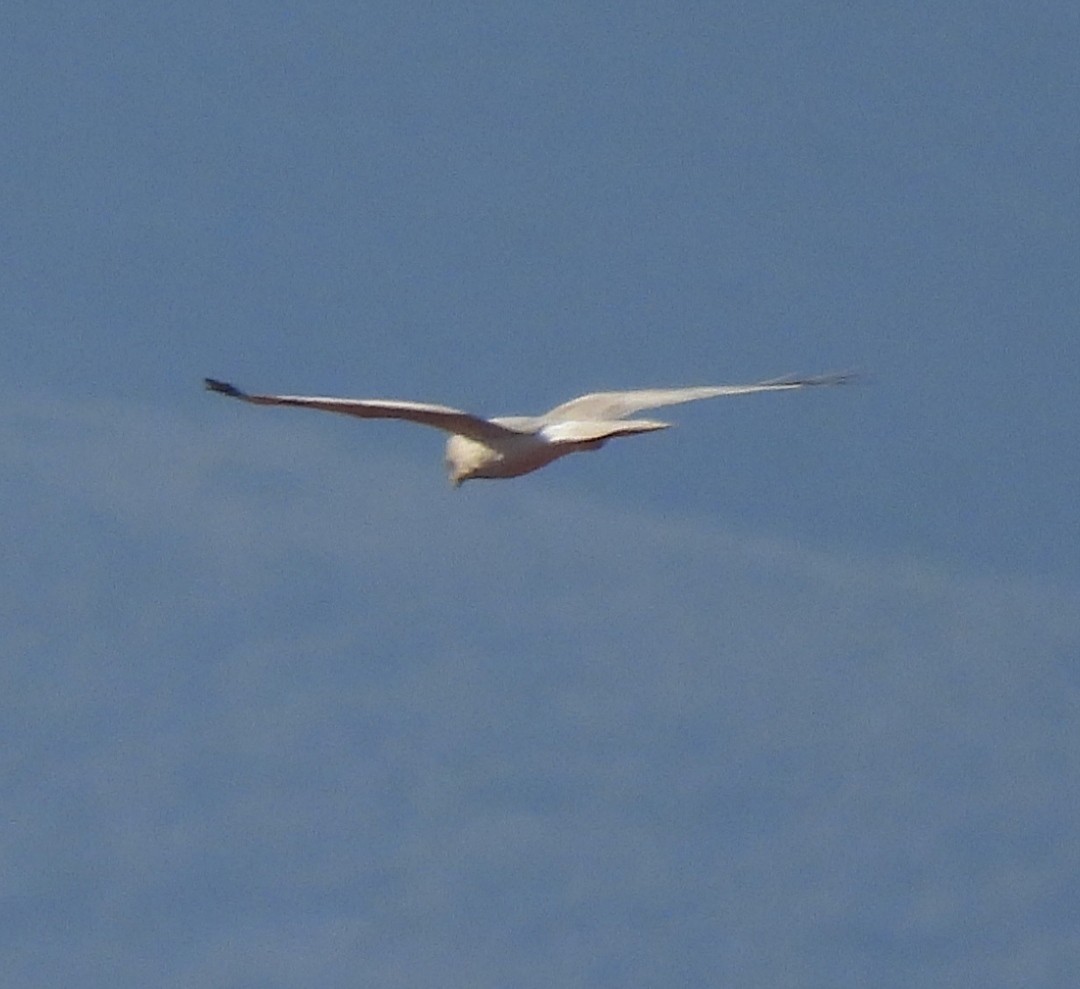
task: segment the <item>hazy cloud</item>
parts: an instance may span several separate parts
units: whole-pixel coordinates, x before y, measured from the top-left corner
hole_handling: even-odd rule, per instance
[[[403,985],[910,984],[1062,985],[1077,959],[1075,806],[1067,784],[1078,763],[1078,588],[944,573],[928,562],[859,560],[724,529],[723,521],[631,515],[569,495],[555,480],[450,491],[432,465],[370,456],[289,422],[215,426],[135,406],[7,403],[2,438],[9,559],[3,586],[5,677],[4,969],[21,985]]]

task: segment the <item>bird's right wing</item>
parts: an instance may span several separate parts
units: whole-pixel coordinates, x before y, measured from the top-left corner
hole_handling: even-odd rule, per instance
[[[206,389],[256,405],[289,406],[314,409],[344,414],[366,419],[396,419],[410,421],[484,442],[489,442],[520,435],[518,431],[457,409],[432,404],[390,400],[346,399],[329,397],[249,394],[228,383],[208,378],[205,382]]]
[[[749,394],[758,392],[791,390],[814,386],[842,384],[852,380],[853,374],[839,373],[816,376],[779,378],[752,384],[707,386],[669,389],[649,389],[589,394],[574,399],[552,409],[541,417],[541,421],[548,423],[577,419],[618,419],[642,410],[716,397]]]

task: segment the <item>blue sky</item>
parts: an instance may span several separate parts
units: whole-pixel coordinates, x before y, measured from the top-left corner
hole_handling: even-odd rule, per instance
[[[0,265],[4,574],[0,590],[5,823],[0,827],[0,959],[22,986],[253,986],[1062,985],[1076,973],[1076,846],[1080,617],[1078,172],[1080,16],[1073,5],[673,5],[233,3],[154,9],[120,0],[102,5],[11,3],[3,15]],[[617,444],[513,482],[446,486],[439,434],[413,427],[243,407],[200,391],[207,373],[259,390],[433,400],[488,414],[537,412],[589,389],[729,382],[850,367],[866,372],[855,387],[694,404],[673,410],[674,430]]]

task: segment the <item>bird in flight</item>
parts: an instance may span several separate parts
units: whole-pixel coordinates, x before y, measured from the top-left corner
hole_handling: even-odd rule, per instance
[[[248,393],[227,382],[205,378],[206,389],[253,404],[309,408],[369,419],[401,419],[436,428],[450,434],[446,444],[445,461],[451,483],[456,487],[466,480],[477,478],[510,478],[530,473],[568,454],[599,449],[609,439],[667,429],[671,423],[627,417],[644,410],[715,397],[790,390],[847,383],[854,377],[849,372],[803,377],[786,377],[750,384],[603,392],[584,395],[562,404],[541,415],[486,418],[446,406],[408,401],[258,394]]]

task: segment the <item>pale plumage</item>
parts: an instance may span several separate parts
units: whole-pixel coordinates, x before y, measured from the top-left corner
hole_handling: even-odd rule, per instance
[[[507,478],[526,474],[570,453],[598,449],[609,439],[667,428],[671,424],[654,420],[625,418],[639,411],[708,398],[845,383],[852,379],[849,373],[814,376],[780,378],[753,384],[625,391],[588,394],[562,404],[540,416],[484,418],[446,406],[405,401],[255,394],[246,393],[230,384],[213,379],[204,379],[207,389],[254,404],[303,407],[372,419],[389,418],[415,422],[448,432],[446,462],[451,482],[456,486],[471,478]]]

